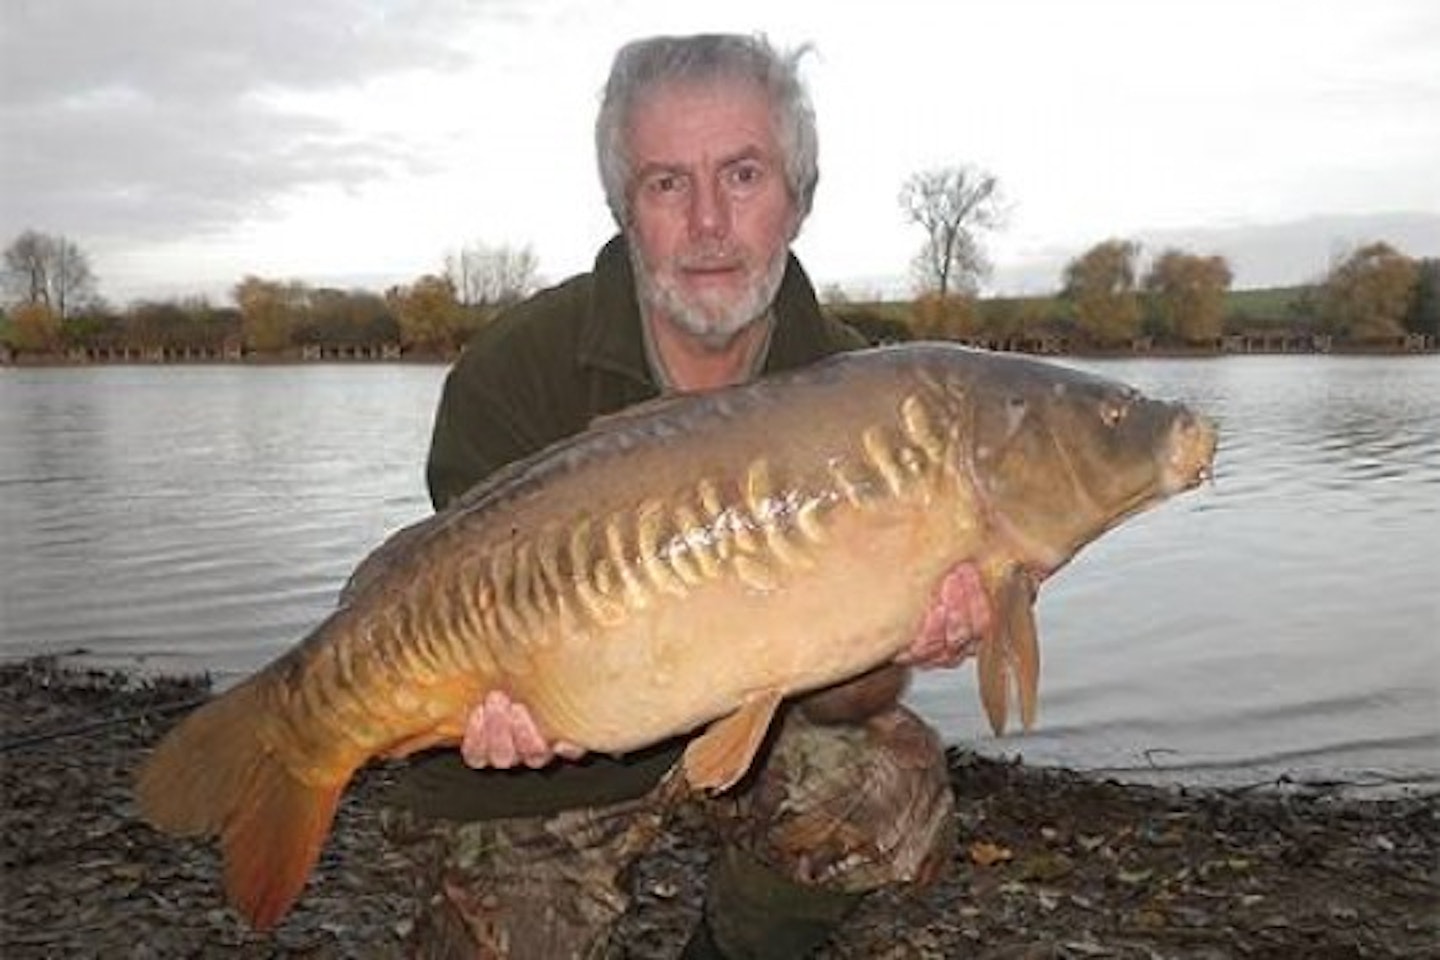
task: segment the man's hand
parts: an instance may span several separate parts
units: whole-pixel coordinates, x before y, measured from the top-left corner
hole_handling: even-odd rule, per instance
[[[544,767],[557,758],[572,760],[584,756],[585,750],[567,741],[548,742],[541,733],[528,709],[522,704],[513,701],[502,691],[491,691],[469,716],[461,746],[461,754],[466,764],[474,768],[510,769],[520,764],[532,769]]]
[[[943,579],[919,632],[909,648],[896,657],[896,663],[923,668],[954,667],[975,653],[981,640],[990,627],[992,616],[991,608],[978,568],[973,564],[965,563],[953,567]]]

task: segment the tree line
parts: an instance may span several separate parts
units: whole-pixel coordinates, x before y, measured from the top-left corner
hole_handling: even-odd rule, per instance
[[[139,301],[117,311],[99,298],[85,252],[68,239],[27,230],[5,249],[3,283],[7,303],[0,319],[0,340],[17,352],[55,356],[75,350],[148,354],[156,353],[285,355],[309,347],[372,347],[392,344],[418,355],[450,355],[501,309],[531,293],[535,289],[537,261],[530,249],[475,243],[446,256],[442,270],[380,293],[359,289],[341,289],[255,276],[244,277],[231,291],[232,305],[215,305],[204,297]]]
[[[911,313],[911,329],[925,336],[1011,341],[1049,337],[1104,350],[1140,344],[1218,349],[1225,337],[1281,328],[1298,335],[1321,336],[1341,344],[1394,346],[1413,334],[1432,347],[1440,337],[1440,259],[1412,259],[1383,241],[1366,244],[1334,263],[1318,281],[1288,290],[1283,310],[1254,315],[1242,305],[1245,298],[1230,289],[1234,274],[1225,258],[1172,248],[1161,251],[1143,272],[1140,266],[1141,246],[1131,240],[1109,239],[1098,243],[1066,264],[1059,292],[1049,297],[983,299],[964,293],[941,297],[932,291],[920,295]]]
[[[72,350],[284,354],[308,347],[397,346],[414,355],[450,355],[500,310],[535,290],[537,261],[530,249],[477,243],[445,256],[442,269],[380,293],[319,287],[296,281],[246,276],[232,290],[233,305],[217,306],[202,298],[142,301],[116,311],[99,298],[87,255],[69,238],[27,230],[5,248],[0,342],[21,353],[62,354]],[[877,340],[920,336],[1024,345],[1049,338],[1077,346],[1120,349],[1141,342],[1211,348],[1260,319],[1232,307],[1233,270],[1224,257],[1174,248],[1162,250],[1142,269],[1140,244],[1121,238],[1103,239],[1065,265],[1056,295],[1018,298],[985,297],[980,293],[992,267],[985,249],[987,234],[1003,228],[1008,211],[998,176],[964,165],[915,173],[904,183],[898,199],[904,217],[923,230],[923,242],[913,262],[914,300],[885,304],[855,304],[836,290],[826,297],[827,307]],[[1393,344],[1414,333],[1432,345],[1440,338],[1440,260],[1411,258],[1385,242],[1373,242],[1334,262],[1320,278],[1295,290],[1279,323],[1301,333],[1327,336],[1341,343]]]
[[[1052,336],[1103,348],[1123,347],[1144,340],[1163,344],[1216,347],[1227,334],[1240,333],[1255,319],[1229,308],[1233,271],[1226,258],[1173,248],[1162,250],[1142,272],[1140,244],[1120,238],[1102,240],[1066,264],[1056,296],[1032,298],[980,298],[979,291],[991,268],[984,250],[984,236],[1004,225],[1006,210],[998,178],[985,170],[963,165],[915,173],[903,185],[898,202],[908,221],[924,230],[924,242],[913,264],[918,295],[907,316],[887,319],[905,324],[907,333],[924,336],[1011,341]],[[1373,241],[1332,264],[1321,278],[1298,289],[1281,321],[1294,329],[1348,343],[1389,345],[1412,333],[1433,342],[1440,338],[1440,259],[1412,259],[1387,243]],[[851,306],[845,312],[854,320],[885,328],[886,316]]]

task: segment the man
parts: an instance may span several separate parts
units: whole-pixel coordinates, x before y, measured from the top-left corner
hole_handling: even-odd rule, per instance
[[[809,210],[817,178],[815,122],[792,55],[781,55],[760,38],[709,35],[636,41],[617,54],[595,129],[601,179],[620,233],[599,252],[593,269],[516,306],[478,334],[450,374],[437,413],[427,479],[438,508],[493,471],[583,428],[594,418],[665,393],[719,388],[865,345],[856,333],[821,314],[813,289],[789,248]],[[402,774],[388,831],[419,865],[420,902],[411,944],[420,957],[560,958],[598,956],[627,900],[621,875],[653,838],[679,793],[664,775],[684,747],[683,739],[623,758],[584,756],[574,744],[548,743],[526,709],[498,692],[473,712],[462,749],[419,758]],[[810,953],[868,890],[925,878],[949,858],[952,803],[940,744],[932,731],[897,703],[907,669],[899,664],[806,699],[789,711],[751,776],[724,796],[697,800],[728,841],[714,866],[701,922],[685,949],[685,957],[798,957]],[[973,570],[960,569],[947,579],[910,652],[905,664],[954,665],[966,655],[989,614]]]

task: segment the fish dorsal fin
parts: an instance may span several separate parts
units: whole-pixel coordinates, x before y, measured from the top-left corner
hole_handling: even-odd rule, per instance
[[[763,741],[783,696],[781,690],[768,688],[749,695],[736,711],[716,721],[687,747],[682,762],[687,781],[695,788],[720,792],[732,786],[747,772]]]
[[[1031,579],[1019,570],[1011,570],[1000,585],[990,633],[981,644],[977,665],[982,703],[993,731],[997,736],[1004,733],[1009,711],[1009,702],[1012,689],[1018,698],[1022,725],[1028,731],[1034,724],[1038,701],[1039,653],[1038,638],[1033,608],[1034,590]]]
[[[400,529],[391,534],[358,564],[339,593],[338,604],[344,606],[373,584],[381,579],[395,566],[407,561],[415,547],[429,534],[435,525],[433,516],[415,522]]]

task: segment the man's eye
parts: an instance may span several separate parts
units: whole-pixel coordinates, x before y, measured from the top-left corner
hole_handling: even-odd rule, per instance
[[[650,181],[650,189],[657,194],[671,194],[683,190],[683,178],[676,174],[661,174],[653,177]]]
[[[736,186],[753,186],[761,180],[764,172],[760,165],[752,163],[734,165],[729,171],[729,181]]]

